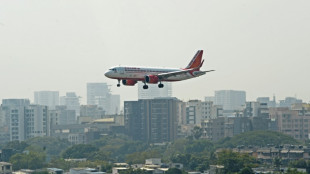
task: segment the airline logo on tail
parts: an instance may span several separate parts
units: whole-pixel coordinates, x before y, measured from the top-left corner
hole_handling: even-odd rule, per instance
[[[190,62],[185,69],[190,69],[197,68],[198,71],[200,67],[201,67],[203,63],[204,62],[200,60],[202,60],[203,50],[198,50],[197,52]]]

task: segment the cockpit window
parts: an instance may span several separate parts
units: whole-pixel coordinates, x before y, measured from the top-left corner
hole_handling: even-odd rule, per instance
[[[116,68],[111,68],[113,69],[108,69],[115,72],[116,72]]]

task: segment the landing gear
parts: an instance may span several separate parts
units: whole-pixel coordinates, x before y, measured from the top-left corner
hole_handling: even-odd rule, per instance
[[[145,84],[143,87],[143,89],[148,89],[148,85]]]
[[[117,87],[120,87],[120,79],[118,79],[118,82]]]
[[[161,83],[159,84],[158,85],[159,88],[163,88],[165,86]]]

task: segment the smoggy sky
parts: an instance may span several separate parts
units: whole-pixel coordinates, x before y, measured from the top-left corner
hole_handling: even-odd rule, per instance
[[[201,99],[205,96],[214,95],[214,91],[224,89],[245,90],[247,94],[247,100],[255,100],[259,96],[265,96],[272,97],[274,93],[279,101],[287,96],[296,96],[307,102],[310,102],[310,80],[309,76],[310,56],[310,0],[227,0],[223,1],[197,0],[190,1],[180,0],[158,0],[154,1],[138,0],[22,0],[9,1],[0,1],[0,99],[7,98],[30,98],[33,102],[33,92],[41,90],[58,90],[62,96],[67,92],[73,91],[82,97],[82,104],[86,102],[86,82],[106,82],[111,85],[111,89],[114,94],[120,94],[122,100],[135,100],[137,96],[137,86],[116,88],[117,81],[108,79],[104,76],[104,72],[110,67],[117,65],[159,66],[170,67],[185,67],[198,49],[203,49],[205,62],[202,70],[215,69],[216,71],[194,79],[173,83],[173,95],[182,100]]]

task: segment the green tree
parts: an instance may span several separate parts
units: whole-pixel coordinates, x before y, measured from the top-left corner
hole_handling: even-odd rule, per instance
[[[169,168],[167,172],[164,173],[169,174],[182,174],[182,170],[181,170],[177,168]]]
[[[239,172],[239,170],[247,166],[254,166],[255,164],[255,159],[247,154],[242,154],[234,152],[231,151],[233,150],[224,150],[218,154],[218,164],[223,165],[225,173],[232,173]]]
[[[75,145],[65,150],[62,155],[63,158],[87,158],[91,156],[89,155],[93,155],[93,153],[98,151],[99,149],[96,147],[92,145],[88,144],[77,144],[79,145]]]
[[[296,170],[298,169],[291,169],[289,168],[285,174],[305,174],[304,172],[300,172]]]
[[[44,153],[36,152],[29,152],[29,154],[24,153],[20,154],[20,153],[13,155],[10,159],[10,163],[12,163],[13,167],[14,170],[25,169],[39,169],[43,168],[46,164],[45,159],[45,155]]]
[[[203,134],[203,129],[197,126],[195,126],[192,131],[191,131],[193,136],[196,140],[200,139],[200,138]]]
[[[243,168],[239,173],[240,174],[255,174],[253,170],[251,169],[253,168],[247,167]]]
[[[13,149],[15,152],[20,153],[24,151],[26,147],[27,147],[30,145],[23,141],[19,142],[20,141],[10,141],[12,142],[8,142],[4,147],[4,148]]]

